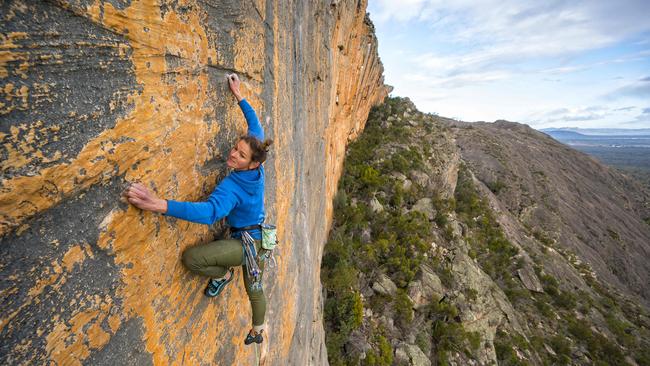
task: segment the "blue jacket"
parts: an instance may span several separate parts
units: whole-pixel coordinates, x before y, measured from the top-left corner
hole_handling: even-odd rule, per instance
[[[167,199],[168,206],[166,215],[197,223],[212,224],[225,216],[230,227],[242,227],[259,224],[264,221],[264,169],[261,164],[258,169],[242,171],[234,171],[224,178],[205,202],[181,202]],[[264,131],[254,110],[244,98],[239,104],[248,124],[248,134],[264,141]],[[259,230],[250,231],[251,236],[256,239],[262,238]],[[232,236],[239,237],[240,233]]]

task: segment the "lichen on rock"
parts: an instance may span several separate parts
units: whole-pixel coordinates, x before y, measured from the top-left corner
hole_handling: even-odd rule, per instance
[[[191,201],[203,200],[227,172],[222,160],[234,139],[246,130],[235,100],[228,94],[225,75],[236,71],[244,82],[245,95],[259,115],[268,136],[276,140],[267,168],[267,218],[278,225],[281,245],[278,267],[267,276],[269,342],[261,348],[266,364],[326,363],[320,311],[319,263],[331,215],[332,187],[336,187],[348,136],[354,137],[364,126],[369,108],[387,95],[372,27],[366,18],[364,1],[314,2],[293,2],[288,7],[273,1],[232,2],[215,1],[97,0],[42,2],[11,0],[0,3],[0,170],[0,216],[2,293],[7,295],[1,316],[2,363],[67,364],[100,363],[124,364],[133,359],[142,364],[252,363],[255,353],[241,344],[250,316],[243,287],[236,285],[214,302],[201,296],[204,279],[187,273],[178,260],[186,247],[212,240],[220,230],[139,211],[118,200],[128,182],[141,181],[163,198]]]

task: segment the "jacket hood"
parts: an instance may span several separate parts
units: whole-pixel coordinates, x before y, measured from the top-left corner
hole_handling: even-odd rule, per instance
[[[241,187],[247,194],[253,195],[258,193],[264,190],[264,169],[261,165],[260,168],[256,169],[241,171],[233,171],[230,175],[231,179]]]

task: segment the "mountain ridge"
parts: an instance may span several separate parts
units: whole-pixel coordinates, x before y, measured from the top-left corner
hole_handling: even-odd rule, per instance
[[[336,201],[334,225],[323,258],[322,280],[326,291],[325,318],[330,364],[406,364],[410,365],[451,364],[586,364],[643,365],[649,363],[648,266],[644,261],[650,250],[650,225],[642,220],[650,217],[650,193],[628,177],[526,125],[504,121],[493,123],[465,123],[420,113],[407,98],[387,98],[384,104],[372,110],[364,132],[350,147]]]
[[[543,128],[538,130],[545,132],[573,132],[578,133],[582,135],[593,136],[609,135],[620,136],[650,135],[650,128],[633,129],[611,128],[589,128],[567,127],[561,127],[557,128]]]

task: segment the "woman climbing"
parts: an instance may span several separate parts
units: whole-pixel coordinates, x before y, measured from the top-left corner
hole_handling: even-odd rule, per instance
[[[160,213],[196,223],[212,224],[225,216],[231,228],[231,239],[220,240],[186,249],[182,256],[183,263],[191,271],[211,278],[204,292],[207,297],[217,297],[233,278],[234,272],[232,267],[242,265],[244,282],[252,307],[252,328],[244,339],[245,344],[262,343],[263,339],[262,333],[266,308],[266,301],[261,284],[263,261],[250,260],[261,250],[261,232],[260,225],[265,219],[264,202],[264,168],[262,164],[266,159],[267,153],[272,140],[264,140],[264,132],[255,111],[242,96],[240,90],[240,81],[236,74],[228,75],[229,88],[236,98],[248,124],[248,134],[239,138],[230,152],[227,161],[227,166],[234,170],[223,179],[205,202],[182,202],[160,199],[150,192],[144,185],[137,183],[133,184],[126,190],[125,195],[130,203],[141,209]],[[243,242],[251,246],[243,249]],[[244,252],[252,255],[247,258]]]

